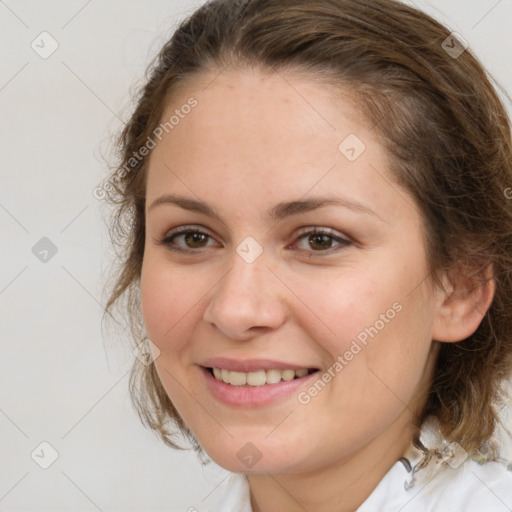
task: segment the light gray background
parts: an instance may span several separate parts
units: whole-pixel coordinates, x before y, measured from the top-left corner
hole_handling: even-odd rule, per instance
[[[130,114],[130,91],[140,82],[147,64],[180,20],[202,2],[180,0],[122,1],[76,0],[70,1],[0,0],[0,66],[1,186],[0,190],[1,254],[0,279],[1,349],[0,426],[1,430],[0,511],[184,511],[195,505],[199,511],[201,502],[225,473],[215,465],[204,472],[193,453],[172,451],[141,425],[128,400],[128,372],[133,354],[118,341],[103,338],[100,327],[102,313],[101,278],[111,252],[94,190],[106,173],[102,155],[108,151],[110,139]],[[510,95],[512,88],[512,0],[438,0],[414,3],[458,31]],[[30,45],[45,30],[60,45],[53,54],[44,60]],[[36,258],[31,249],[43,237],[50,238],[58,252],[45,263]],[[41,461],[51,452],[38,446],[46,440],[60,455],[48,469],[43,469],[30,457],[35,448]]]

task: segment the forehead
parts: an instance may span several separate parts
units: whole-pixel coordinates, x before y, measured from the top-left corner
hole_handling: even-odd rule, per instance
[[[197,75],[174,92],[162,117],[162,124],[174,116],[173,127],[165,133],[151,154],[147,191],[148,204],[159,194],[168,190],[186,192],[205,197],[215,195],[221,200],[246,198],[245,207],[249,208],[259,198],[265,201],[300,197],[309,194],[343,191],[347,194],[363,196],[367,202],[385,204],[397,199],[396,193],[382,187],[388,164],[384,149],[373,133],[366,128],[361,115],[349,94],[304,77],[279,73],[264,73],[254,70],[227,70],[220,72]],[[196,102],[194,108],[184,108],[192,99]]]
[[[262,140],[266,140],[278,133],[282,139],[291,138],[298,139],[325,137],[329,137],[335,142],[347,127],[347,121],[362,130],[358,125],[364,123],[361,114],[349,90],[327,84],[327,80],[321,80],[303,74],[288,74],[284,72],[270,72],[251,68],[235,69],[229,68],[224,70],[195,74],[192,78],[180,83],[168,102],[167,108],[163,118],[167,118],[193,95],[198,104],[194,111],[194,117],[200,119],[200,123],[183,123],[183,126],[205,129],[213,128],[209,136],[214,136],[220,130],[226,131],[230,129],[237,140],[244,137],[250,129]]]

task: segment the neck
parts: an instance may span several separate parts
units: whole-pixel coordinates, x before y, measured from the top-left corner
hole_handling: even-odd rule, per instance
[[[317,512],[354,512],[368,497],[389,470],[405,452],[412,441],[413,431],[410,412],[406,407],[395,422],[368,443],[358,450],[328,466],[314,471],[298,473],[274,474],[267,473],[247,475],[251,492],[251,504],[253,512],[304,512],[304,510],[313,510]]]

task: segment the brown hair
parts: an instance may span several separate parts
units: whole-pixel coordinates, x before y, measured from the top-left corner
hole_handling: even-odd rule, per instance
[[[145,242],[145,179],[149,157],[133,159],[159,124],[171,91],[199,72],[222,70],[227,66],[297,71],[347,89],[387,150],[397,182],[405,186],[413,196],[425,222],[427,255],[432,281],[440,285],[439,271],[452,267],[469,272],[476,279],[482,279],[482,267],[491,266],[496,287],[494,300],[475,333],[458,343],[441,343],[431,388],[419,422],[431,414],[438,419],[443,437],[474,453],[490,439],[498,423],[498,411],[512,364],[512,203],[506,192],[512,184],[512,151],[510,121],[483,67],[469,49],[457,56],[447,51],[447,46],[461,48],[448,29],[421,11],[392,0],[214,0],[202,6],[181,24],[153,62],[134,111],[118,140],[121,162],[110,177],[108,201],[113,208],[110,234],[125,256],[114,270],[106,310],[109,315],[116,307],[128,314],[133,340],[137,345],[144,337],[138,288]],[[130,378],[130,393],[143,424],[155,430],[166,444],[177,447],[174,437],[183,433],[201,454],[201,448],[177,412],[163,388],[153,364],[146,366],[135,359]]]

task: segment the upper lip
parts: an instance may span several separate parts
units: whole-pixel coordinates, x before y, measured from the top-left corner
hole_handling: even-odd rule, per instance
[[[286,362],[268,359],[235,359],[223,357],[219,357],[206,360],[200,365],[207,368],[217,368],[231,371],[248,372],[261,370],[274,369],[286,370],[287,369],[297,370],[304,369],[316,369],[311,366],[307,366]]]

